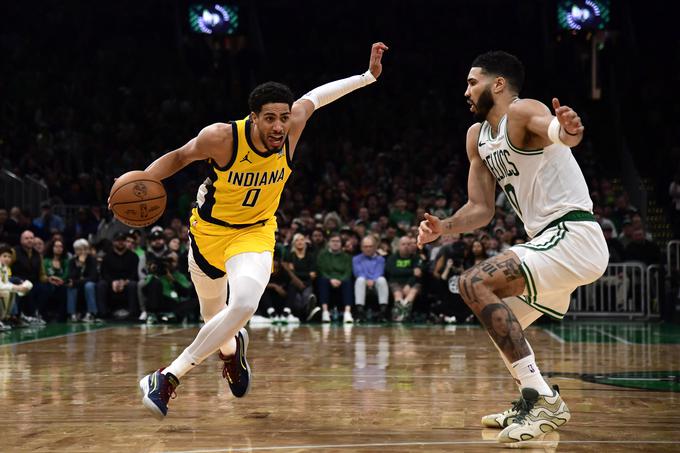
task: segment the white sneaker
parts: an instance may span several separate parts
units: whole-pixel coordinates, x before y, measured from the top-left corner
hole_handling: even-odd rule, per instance
[[[344,312],[343,319],[343,323],[348,324],[353,324],[354,322],[351,312]]]
[[[272,323],[272,319],[267,317],[256,315],[254,315],[250,320],[250,324],[253,325],[262,326],[271,325]]]
[[[286,320],[288,324],[298,324],[300,323],[300,319],[291,313],[286,317]]]
[[[0,321],[0,331],[4,331],[11,330],[11,326],[5,324]]]
[[[489,428],[498,428],[502,429],[508,426],[514,422],[514,418],[518,415],[520,409],[523,405],[522,400],[522,395],[520,398],[511,402],[512,406],[511,408],[499,413],[490,414],[482,417],[481,422],[482,425]],[[556,385],[551,386],[555,392],[559,393],[559,387]]]
[[[95,322],[95,318],[92,314],[88,312],[82,319],[82,322],[87,323],[93,323]]]
[[[20,318],[24,323],[31,325],[44,325],[45,321],[41,319],[34,317],[29,316],[22,314],[21,313]]]
[[[556,429],[569,421],[570,417],[570,411],[555,389],[552,396],[540,395],[535,389],[526,387],[522,389],[522,402],[517,415],[511,424],[501,431],[498,437],[499,442],[506,443],[512,443],[536,439],[543,435]]]
[[[78,314],[75,313],[70,315],[68,321],[72,323],[76,323],[79,322],[79,318]]]
[[[318,312],[321,311],[321,307],[317,306],[315,306],[310,312],[308,315],[306,320],[309,322],[310,321],[311,321]]]
[[[119,309],[115,311],[114,312],[113,314],[115,318],[121,320],[127,318],[129,315],[129,311],[125,309]]]
[[[147,317],[148,315],[146,311],[142,311],[138,318],[138,320],[143,322],[147,320]]]
[[[447,324],[454,324],[457,322],[457,318],[454,316],[444,316],[444,323]]]
[[[330,323],[331,321],[331,319],[330,312],[326,310],[322,312],[322,323]]]

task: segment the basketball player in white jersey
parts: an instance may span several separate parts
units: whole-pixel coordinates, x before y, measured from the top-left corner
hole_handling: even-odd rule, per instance
[[[577,287],[594,281],[602,275],[608,263],[608,250],[602,231],[592,214],[592,203],[584,177],[570,150],[581,142],[584,128],[577,113],[553,99],[555,115],[540,101],[518,98],[524,78],[523,64],[515,57],[500,50],[479,55],[472,64],[465,94],[476,122],[468,130],[466,142],[467,154],[470,162],[467,203],[449,218],[442,220],[427,213],[419,228],[418,246],[436,240],[440,235],[468,232],[487,225],[495,214],[494,198],[496,182],[506,194],[531,239],[483,262],[466,271],[460,279],[461,296],[487,330],[512,376],[520,387],[521,396],[511,409],[481,418],[485,427],[503,428],[497,440],[507,443],[533,439],[562,425],[570,419],[570,413],[556,387],[551,389],[542,377],[533,352],[522,331],[544,314],[561,320],[569,306],[571,292]]]

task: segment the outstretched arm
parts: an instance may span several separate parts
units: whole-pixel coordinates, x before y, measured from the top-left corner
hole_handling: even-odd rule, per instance
[[[171,176],[194,161],[209,159],[211,158],[216,160],[218,164],[222,165],[230,160],[232,151],[232,129],[230,125],[222,123],[216,123],[206,127],[199,132],[198,136],[192,139],[183,146],[160,157],[150,164],[145,171],[158,180],[162,180]]]
[[[325,84],[310,91],[294,103],[291,113],[292,125],[289,135],[291,140],[291,146],[296,143],[307,121],[316,109],[320,108],[357,89],[365,86],[376,81],[382,71],[382,66],[381,61],[383,53],[389,48],[381,42],[377,42],[372,45],[369,66],[369,70],[362,74],[350,77]]]
[[[584,127],[578,114],[568,106],[561,106],[558,98],[552,98],[552,104],[555,111],[555,116],[553,116],[547,106],[540,102],[532,99],[523,99],[511,104],[508,111],[508,128],[511,142],[517,144],[531,148],[541,148],[554,143],[561,143],[569,147],[575,147],[580,143],[583,137]]]
[[[470,163],[468,179],[468,202],[449,218],[442,220],[427,213],[425,215],[425,220],[420,223],[417,242],[419,247],[435,240],[443,234],[451,234],[467,232],[486,225],[492,220],[495,210],[495,187],[496,181],[494,177],[485,165],[479,154],[477,140],[481,125],[477,123],[470,127],[467,134],[466,145],[467,153]]]

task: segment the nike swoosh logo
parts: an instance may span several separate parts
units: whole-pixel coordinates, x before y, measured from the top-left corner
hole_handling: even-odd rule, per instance
[[[479,145],[477,146],[481,147],[485,145],[487,143],[485,142],[481,142],[477,144]]]

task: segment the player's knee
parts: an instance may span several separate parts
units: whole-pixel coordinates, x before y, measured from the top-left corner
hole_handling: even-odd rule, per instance
[[[250,316],[254,314],[259,304],[260,299],[265,289],[265,285],[253,278],[242,276],[229,283],[232,294],[229,300],[229,305],[232,312],[245,316]]]

